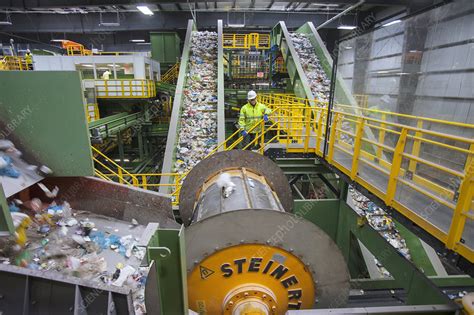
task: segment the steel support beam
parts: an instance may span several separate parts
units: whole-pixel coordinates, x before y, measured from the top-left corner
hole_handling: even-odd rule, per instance
[[[9,8],[13,7],[20,8],[46,8],[69,7],[79,6],[82,7],[90,7],[118,5],[134,5],[136,2],[129,0],[102,0],[98,1],[78,0],[25,0],[21,2],[21,5],[13,6],[11,0],[0,0],[0,8]],[[408,0],[393,0],[389,1],[383,0],[366,0],[367,4],[386,6],[409,5],[412,1]],[[357,3],[357,0],[318,0],[318,4],[332,4],[351,5]],[[155,5],[167,3],[181,3],[185,4],[189,2],[189,0],[149,0],[146,4]],[[236,0],[218,0],[222,2],[232,3]],[[191,2],[200,3],[207,2],[205,0],[195,0]],[[311,3],[311,0],[303,0],[297,2],[306,3]]]
[[[103,33],[102,42],[106,42],[111,32],[128,31],[149,31],[150,29],[158,31],[165,30],[186,29],[187,21],[193,17],[189,11],[157,11],[151,18],[140,13],[132,12],[120,12],[120,26],[100,26],[99,14],[91,13],[86,15],[72,14],[63,15],[59,14],[11,14],[13,24],[9,26],[2,26],[2,33],[39,33],[43,32],[72,33]],[[246,22],[246,28],[270,28],[282,20],[286,20],[287,27],[296,28],[309,21],[319,25],[328,19],[326,14],[310,12],[258,11],[245,12]],[[227,12],[196,11],[196,21],[200,29],[210,28],[215,29],[217,20],[224,20],[224,28],[228,20]],[[341,18],[341,23],[353,23],[353,16],[345,16]],[[339,20],[326,27],[336,28]],[[97,42],[94,46],[99,47],[101,43]]]

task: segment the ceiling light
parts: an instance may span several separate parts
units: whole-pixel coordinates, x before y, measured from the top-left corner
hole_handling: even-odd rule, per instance
[[[337,27],[337,29],[348,30],[352,30],[356,28],[358,26],[343,25],[341,25]]]
[[[392,21],[382,25],[384,27],[396,24],[401,22],[401,20],[395,20],[393,21]]]
[[[142,43],[146,41],[143,39],[133,39],[129,41],[131,42],[138,43]]]
[[[351,46],[345,46],[347,47],[343,47],[348,50],[354,48]]]
[[[49,41],[54,42],[62,42],[66,40],[64,39],[52,39]]]
[[[152,43],[148,42],[140,42],[135,44],[139,45],[149,45]]]
[[[98,25],[101,26],[111,27],[116,26],[120,26],[120,23],[116,22],[102,22]]]
[[[95,67],[93,65],[89,64],[82,64],[82,66],[87,67]]]
[[[137,6],[137,9],[141,12],[146,15],[150,15],[150,16],[154,14],[147,6]]]
[[[130,162],[130,160],[128,159],[123,159],[124,162]],[[114,159],[115,162],[119,162],[122,160],[118,159]]]
[[[309,5],[313,6],[317,6],[332,7],[339,7],[339,4],[331,4],[317,3],[313,3]]]
[[[12,22],[10,21],[0,21],[0,25],[12,25]]]
[[[245,24],[234,24],[228,23],[227,27],[232,28],[244,28],[245,26]]]

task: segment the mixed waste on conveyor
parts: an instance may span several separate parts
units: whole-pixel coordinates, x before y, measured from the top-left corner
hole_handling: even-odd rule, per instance
[[[218,40],[216,32],[193,32],[191,42],[191,54],[189,62],[189,71],[187,75],[186,85],[183,91],[184,99],[180,123],[180,129],[176,154],[176,161],[174,167],[174,171],[180,174],[186,173],[209,154],[217,145],[217,54]]]
[[[352,204],[354,209],[360,216],[365,217],[372,228],[379,232],[385,239],[388,242],[403,256],[407,259],[411,261],[411,256],[405,240],[400,234],[396,227],[396,225],[392,218],[381,208],[354,188],[350,186],[350,195],[352,199]],[[381,275],[385,277],[391,277],[390,273],[388,272],[378,260],[374,258],[377,266]]]
[[[322,67],[319,59],[316,55],[312,44],[306,34],[294,33],[290,34],[291,39],[299,58],[302,67],[308,80],[313,96],[320,102],[326,103],[329,101],[330,89],[330,81]]]
[[[36,184],[44,193],[43,197],[25,201],[14,199],[10,201],[9,208],[15,230],[14,238],[0,238],[0,264],[17,266],[41,272],[52,272],[65,276],[77,277],[97,284],[124,288],[131,291],[136,315],[146,313],[144,297],[144,290],[148,272],[148,267],[140,267],[141,262],[145,256],[145,248],[137,246],[145,227],[141,225],[134,219],[130,222],[126,222],[72,208],[68,202],[57,198],[59,191],[58,187],[48,187],[40,182]],[[12,155],[18,157],[22,155],[10,141],[0,140],[0,180],[6,177],[21,180],[22,172],[12,161]]]
[[[396,228],[395,224],[392,219],[384,210],[377,206],[365,196],[353,188],[350,189],[351,196],[354,207],[358,214],[365,217],[371,226],[376,230],[394,247],[399,251],[399,253],[408,259],[411,259],[409,251],[404,240]],[[292,33],[290,36],[301,63],[303,69],[310,85],[311,90],[313,94],[319,101],[328,102],[330,90],[330,81],[322,67],[319,59],[316,55],[312,44],[306,34]],[[353,137],[341,132],[339,134],[340,140],[350,145],[354,143]],[[386,277],[390,277],[389,272],[376,260],[376,264],[381,274]],[[342,130],[350,131],[353,129],[349,122],[345,121],[341,125]]]

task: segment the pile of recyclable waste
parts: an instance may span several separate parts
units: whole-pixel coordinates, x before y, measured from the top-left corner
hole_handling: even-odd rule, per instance
[[[308,80],[313,95],[319,102],[329,102],[330,86],[330,81],[322,67],[319,58],[316,56],[315,51],[309,39],[306,34],[292,33],[290,35],[291,39],[299,58],[302,67]]]
[[[218,41],[216,32],[193,32],[191,42],[191,54],[189,62],[189,68],[185,87],[183,91],[184,97],[180,123],[180,129],[174,171],[180,174],[186,173],[209,154],[217,145],[217,51]]]
[[[59,190],[57,186],[49,187],[37,180],[36,185],[42,196],[29,199],[20,198],[17,194],[8,199],[8,207],[12,220],[14,232],[11,236],[0,238],[0,264],[17,266],[40,272],[52,273],[79,278],[98,284],[125,288],[131,292],[136,314],[145,314],[144,290],[149,268],[140,266],[145,256],[145,248],[138,245],[145,228],[134,219],[127,222],[72,208],[68,202],[58,197]],[[42,180],[42,177],[33,178],[31,174],[48,175],[53,171],[45,166],[38,167],[27,163],[21,158],[22,154],[9,140],[0,140],[0,183],[27,188],[29,183],[28,179]]]
[[[381,208],[376,205],[368,198],[352,187],[349,188],[353,209],[361,216],[365,217],[370,226],[379,232],[385,239],[388,242],[402,255],[409,260],[411,260],[410,253],[405,240],[400,234],[396,227],[395,223],[391,217]],[[390,273],[375,259],[376,264],[379,269],[380,273],[386,277],[390,277]]]

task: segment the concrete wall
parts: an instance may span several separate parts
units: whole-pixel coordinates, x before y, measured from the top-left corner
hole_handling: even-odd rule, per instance
[[[344,78],[354,94],[368,94],[368,106],[395,112],[470,124],[474,124],[474,0],[456,0],[451,3],[402,21],[387,27],[382,27],[372,32],[341,43],[338,64],[339,73]],[[466,155],[443,149],[438,146],[423,144],[421,156],[433,162],[462,171],[465,165]],[[474,138],[474,128],[463,128],[433,123],[425,123],[423,128],[470,138]],[[441,181],[450,177],[430,169],[422,170]],[[394,145],[397,139],[386,139]],[[394,119],[407,124],[407,119]],[[467,148],[464,143],[458,145]]]
[[[459,0],[452,3],[422,14],[411,19],[411,25],[407,26],[408,21],[381,28],[371,33],[341,43],[338,65],[339,72],[356,94],[367,94],[369,106],[410,114],[474,124],[474,2],[469,0]],[[413,52],[408,49],[418,37],[423,42],[414,44],[422,45],[419,60],[414,62],[419,69],[407,74],[405,69],[410,69],[411,64],[409,53]],[[399,95],[412,93],[413,103],[410,108],[399,105]],[[417,79],[408,86],[413,86],[413,91],[409,91],[400,83],[409,75]],[[429,22],[424,29],[413,25],[418,18]],[[357,63],[366,63],[363,68],[357,67]],[[424,32],[423,36],[415,32]],[[357,88],[362,85],[364,89]]]
[[[434,22],[430,25],[421,64],[421,73],[416,92],[416,99],[414,111],[415,116],[425,113],[430,113],[436,118],[474,124],[474,5],[473,1],[458,1],[449,5],[450,10],[437,9],[434,14],[440,18],[440,22]]]

